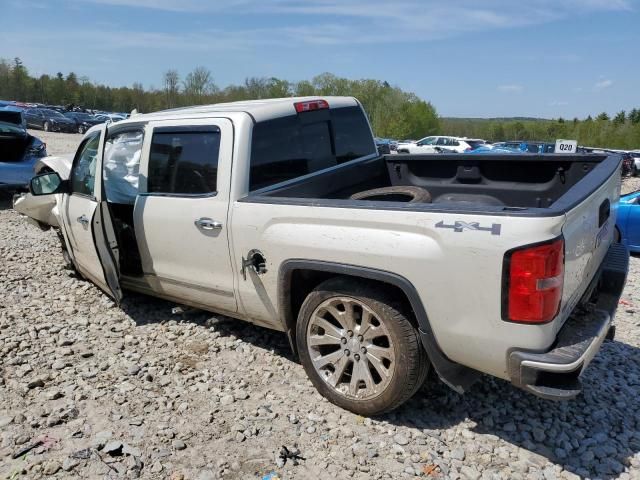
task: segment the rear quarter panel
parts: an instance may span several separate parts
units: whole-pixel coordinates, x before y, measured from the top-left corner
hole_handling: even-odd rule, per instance
[[[235,269],[242,270],[241,257],[253,249],[258,249],[266,256],[268,272],[263,275],[249,275],[246,281],[239,277],[238,289],[241,306],[247,317],[279,329],[283,329],[278,308],[278,272],[283,262],[289,259],[308,259],[373,268],[403,276],[414,285],[420,296],[441,349],[452,360],[498,377],[507,378],[506,357],[510,348],[544,349],[550,346],[555,337],[555,325],[530,326],[504,322],[501,318],[502,273],[504,253],[512,248],[557,237],[561,234],[564,216],[543,218],[436,213],[235,202],[231,210]],[[477,224],[490,230],[495,225],[499,225],[499,235],[486,230],[454,229],[455,221]]]

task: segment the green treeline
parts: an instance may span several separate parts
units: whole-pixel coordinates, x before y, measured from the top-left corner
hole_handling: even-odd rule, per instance
[[[135,108],[142,113],[183,106],[265,98],[314,95],[342,95],[355,96],[364,104],[376,136],[400,139],[418,139],[427,135],[440,134],[483,138],[489,141],[512,140],[537,140],[552,141],[559,138],[576,139],[582,145],[627,149],[640,148],[640,110],[636,108],[627,112],[620,112],[612,118],[603,113],[594,118],[566,120],[561,118],[553,120],[529,119],[473,119],[439,118],[434,107],[414,94],[390,85],[385,81],[365,79],[352,80],[325,73],[308,80],[293,82],[276,78],[247,78],[243,84],[221,88],[215,84],[212,73],[204,67],[198,67],[183,77],[175,70],[167,70],[159,81],[162,86],[158,88],[144,88],[141,83],[135,83],[130,87],[111,87],[90,81],[87,77],[78,77],[75,73],[33,76],[18,57],[11,61],[0,59],[0,99],[56,105],[77,105],[85,108],[121,112],[128,112]]]
[[[576,139],[580,145],[619,149],[640,149],[640,109],[634,108],[627,114],[624,110],[611,119],[605,112],[594,118],[590,116],[582,120],[577,119],[567,120],[561,118],[553,120],[533,119],[476,119],[442,118],[440,122],[442,131],[454,136],[465,136],[475,138],[481,138],[493,142],[503,140],[529,140],[552,141],[559,139]]]
[[[129,87],[111,87],[91,82],[87,77],[78,77],[73,71],[65,76],[60,72],[54,76],[42,75],[37,78],[30,75],[26,66],[17,58],[10,62],[0,58],[0,99],[56,105],[77,105],[85,108],[119,112],[130,112],[134,107],[140,112],[148,112],[183,106],[255,99],[315,95],[349,95],[358,98],[362,103],[370,118],[374,130],[378,136],[397,138],[417,138],[439,132],[439,119],[433,106],[415,95],[378,80],[350,80],[326,73],[317,76],[309,81],[291,82],[275,78],[247,78],[243,84],[220,88],[214,83],[212,73],[204,67],[198,67],[182,78],[176,70],[168,70],[161,79],[162,87],[146,89],[138,82]]]

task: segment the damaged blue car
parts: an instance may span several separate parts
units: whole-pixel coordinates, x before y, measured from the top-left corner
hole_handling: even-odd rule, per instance
[[[27,131],[23,113],[20,109],[13,107],[0,108],[0,190],[18,191],[27,189],[30,180],[34,175],[34,167],[38,159],[46,156],[46,144],[39,139],[31,135]]]

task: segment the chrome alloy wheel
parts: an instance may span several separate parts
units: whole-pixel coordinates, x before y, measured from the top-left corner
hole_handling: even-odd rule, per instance
[[[394,373],[395,365],[395,350],[389,330],[373,311],[365,304],[353,298],[347,297],[332,297],[320,304],[313,313],[307,328],[307,339],[308,351],[315,370],[327,384],[340,394],[351,399],[366,400],[375,397],[383,392],[388,385]]]

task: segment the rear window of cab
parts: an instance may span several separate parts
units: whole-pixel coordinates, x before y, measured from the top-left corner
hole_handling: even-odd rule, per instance
[[[249,190],[253,191],[376,153],[376,149],[370,128],[363,110],[358,106],[346,107],[312,111],[256,123],[253,129],[250,165],[250,181]]]

